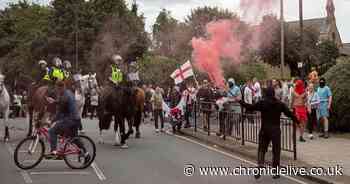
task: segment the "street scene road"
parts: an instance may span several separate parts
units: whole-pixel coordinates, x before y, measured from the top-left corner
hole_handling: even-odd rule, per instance
[[[63,161],[43,161],[40,165],[33,169],[25,171],[18,169],[14,164],[11,153],[20,139],[24,138],[26,128],[25,119],[16,119],[11,121],[14,126],[11,130],[13,137],[9,143],[0,143],[0,167],[1,171],[0,176],[3,184],[20,184],[24,183],[43,184],[49,183],[54,184],[70,183],[91,184],[104,183],[108,184],[115,183],[123,183],[127,184],[142,183],[146,184],[161,183],[177,184],[178,183],[240,183],[244,184],[259,183],[304,184],[298,179],[291,179],[283,177],[278,180],[273,180],[271,176],[263,176],[259,181],[255,180],[253,176],[200,176],[197,169],[193,176],[188,176],[184,175],[184,166],[191,163],[195,166],[218,166],[237,167],[241,166],[250,167],[253,165],[229,156],[230,154],[208,147],[186,138],[179,136],[170,135],[166,133],[155,133],[153,126],[150,124],[142,125],[142,138],[138,139],[132,138],[128,141],[129,145],[129,149],[123,149],[113,145],[114,136],[113,132],[105,132],[104,135],[105,144],[97,144],[98,137],[97,120],[84,120],[84,126],[86,126],[86,134],[94,139],[97,146],[97,156],[94,164],[90,168],[83,170],[73,170],[67,167]]]

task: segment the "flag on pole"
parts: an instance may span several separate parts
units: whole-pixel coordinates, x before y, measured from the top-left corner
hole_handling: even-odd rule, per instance
[[[174,79],[176,85],[177,84],[182,83],[184,80],[192,76],[194,76],[194,74],[191,63],[189,62],[191,61],[187,61],[187,62],[183,64],[180,68],[175,70],[171,75],[170,77]]]

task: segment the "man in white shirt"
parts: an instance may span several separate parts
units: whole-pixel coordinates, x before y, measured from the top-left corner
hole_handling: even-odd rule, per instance
[[[255,103],[259,101],[262,97],[262,93],[261,86],[258,80],[256,79],[258,78],[254,78],[253,81],[254,96],[253,99]]]
[[[257,96],[254,93],[255,88],[254,90],[253,84],[251,80],[249,80],[246,85],[244,89],[244,102],[247,104],[251,104],[251,105],[253,104],[253,100],[254,96]],[[246,109],[245,113],[248,117],[247,118],[250,123],[254,123],[252,115],[254,112],[247,110]],[[259,86],[260,88],[260,85]]]

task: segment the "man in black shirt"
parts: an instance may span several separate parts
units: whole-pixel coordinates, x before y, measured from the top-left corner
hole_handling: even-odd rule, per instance
[[[298,120],[288,108],[285,104],[275,98],[275,93],[273,87],[268,87],[265,92],[265,96],[262,100],[257,103],[253,105],[244,103],[243,101],[240,102],[242,106],[244,106],[247,110],[256,111],[261,111],[261,129],[259,133],[258,159],[258,167],[264,167],[265,158],[265,154],[267,151],[269,143],[272,141],[273,163],[273,168],[278,168],[280,165],[281,141],[281,136],[280,123],[281,115],[282,113],[287,116],[291,118],[295,122],[299,124]],[[273,176],[274,179],[279,178],[278,174]],[[260,175],[255,175],[256,179],[260,178]]]

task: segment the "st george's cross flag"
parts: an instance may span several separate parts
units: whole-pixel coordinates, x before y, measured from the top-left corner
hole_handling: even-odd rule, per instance
[[[191,63],[189,62],[191,61],[187,61],[187,62],[183,64],[180,68],[175,70],[171,75],[170,77],[173,79],[174,79],[176,85],[177,84],[182,83],[184,80],[194,75],[194,74]]]

